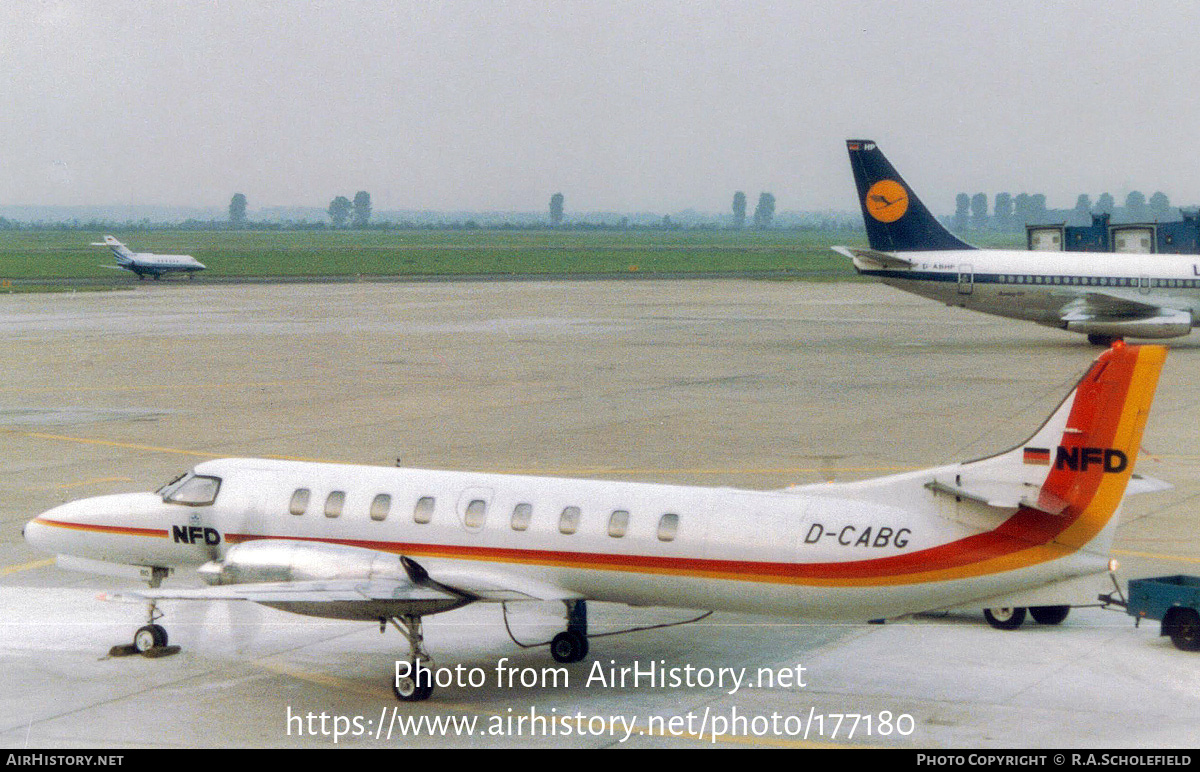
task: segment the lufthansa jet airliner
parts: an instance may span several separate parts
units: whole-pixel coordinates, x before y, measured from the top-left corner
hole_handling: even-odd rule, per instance
[[[832,249],[852,259],[859,273],[879,278],[885,284],[951,305],[1085,334],[1092,343],[1106,345],[1123,336],[1162,339],[1187,335],[1195,325],[1200,301],[1200,255],[1059,252],[979,249],[959,240],[932,215],[871,140],[846,141],[869,242],[870,249],[839,246]]]

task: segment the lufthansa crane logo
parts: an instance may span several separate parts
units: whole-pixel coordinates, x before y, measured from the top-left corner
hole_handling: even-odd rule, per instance
[[[865,205],[868,213],[876,220],[885,223],[890,223],[899,219],[906,213],[908,206],[908,197],[907,192],[901,184],[892,179],[884,179],[871,186],[865,198]]]

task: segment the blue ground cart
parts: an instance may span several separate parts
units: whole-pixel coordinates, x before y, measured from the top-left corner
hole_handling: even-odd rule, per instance
[[[1100,599],[1109,605],[1121,606],[1140,623],[1142,619],[1161,620],[1161,635],[1170,637],[1177,648],[1187,651],[1200,651],[1200,577],[1185,575],[1166,576],[1131,580],[1128,583],[1128,600],[1114,599],[1113,594],[1101,595]]]

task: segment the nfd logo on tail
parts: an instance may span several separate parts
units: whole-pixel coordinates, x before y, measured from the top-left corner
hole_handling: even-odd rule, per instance
[[[1086,447],[1081,446],[1069,447],[1059,445],[1055,450],[1054,469],[1087,472],[1090,467],[1101,466],[1104,473],[1115,474],[1123,472],[1128,466],[1128,457],[1123,451],[1114,448]],[[1048,466],[1050,462],[1050,450],[1045,448],[1025,448],[1024,453],[1024,464]]]

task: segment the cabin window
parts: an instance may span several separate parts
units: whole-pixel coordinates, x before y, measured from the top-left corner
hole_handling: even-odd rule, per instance
[[[559,529],[560,533],[568,535],[574,534],[578,530],[581,514],[580,508],[576,506],[569,506],[564,508],[560,516]]]
[[[625,510],[615,510],[610,516],[608,527],[608,536],[616,538],[621,538],[626,534],[629,522],[630,513]]]
[[[511,520],[511,528],[516,531],[524,531],[528,529],[531,521],[532,509],[531,504],[527,503],[519,503],[514,508]]]
[[[371,520],[380,521],[385,520],[389,513],[391,504],[391,496],[387,494],[378,494],[373,498],[369,511]]]
[[[293,494],[289,506],[289,512],[293,515],[303,515],[307,509],[310,496],[310,490],[302,488],[296,490]]]
[[[333,491],[327,497],[324,508],[324,513],[327,518],[335,518],[341,516],[345,498],[345,492],[341,491]]]
[[[464,525],[469,528],[482,528],[486,519],[486,501],[478,499],[470,501],[465,511],[464,518]]]
[[[426,524],[431,522],[435,505],[435,498],[427,496],[419,499],[414,508],[413,519],[415,523]]]
[[[672,513],[662,515],[658,525],[657,535],[658,539],[665,542],[674,540],[677,533],[679,521],[679,515]]]
[[[220,478],[208,476],[193,475],[185,479],[163,495],[164,502],[194,506],[202,506],[214,504],[221,482]]]

